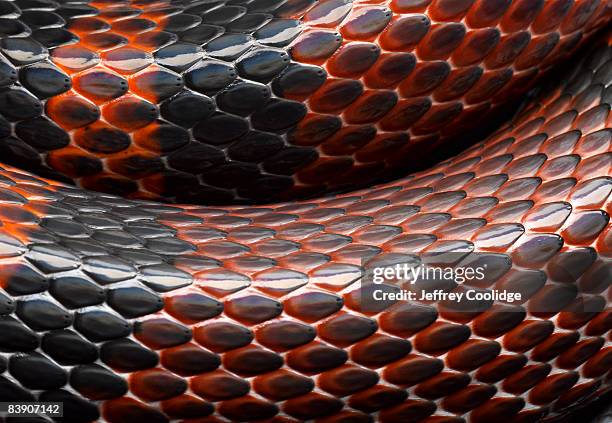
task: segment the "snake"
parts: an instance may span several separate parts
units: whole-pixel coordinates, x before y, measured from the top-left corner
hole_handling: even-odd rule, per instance
[[[612,178],[612,37],[606,27],[612,16],[612,2],[602,0],[0,0],[0,402],[61,404],[63,416],[40,414],[15,421],[140,423],[271,422],[560,422],[586,418],[584,409],[610,397],[611,384]],[[376,268],[429,260],[488,268],[482,279],[368,282]],[[514,292],[520,301],[494,297],[467,309],[453,302],[422,299],[367,301],[372,292],[395,293],[405,292]]]

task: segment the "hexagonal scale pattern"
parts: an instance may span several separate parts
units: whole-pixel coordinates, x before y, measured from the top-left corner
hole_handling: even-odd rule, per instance
[[[612,272],[612,177],[612,49],[609,35],[594,43],[591,52],[538,91],[513,120],[484,141],[426,171],[349,194],[261,206],[165,205],[147,200],[207,201],[255,200],[320,192],[324,181],[355,184],[376,167],[422,155],[501,100],[525,91],[540,73],[567,54],[610,17],[610,4],[596,1],[393,0],[386,2],[313,1],[100,1],[2,0],[0,4],[0,126],[2,161],[0,184],[0,398],[4,401],[61,401],[67,422],[225,422],[230,421],[413,422],[563,421],[569,412],[611,391],[612,348],[610,307]],[[380,303],[372,310],[361,303],[363,266],[443,251],[474,253],[500,270],[478,285],[478,289],[508,288],[525,294],[521,304],[495,302],[469,312],[424,302]],[[126,196],[130,198],[73,187],[53,179]]]
[[[568,57],[611,17],[607,1],[389,0],[242,0],[201,2],[193,0],[34,1],[2,0],[0,43],[0,117],[15,130],[0,133],[0,152],[6,163],[91,190],[142,199],[201,204],[258,203],[274,200],[287,200],[363,187],[394,175],[420,169],[481,122],[507,112],[502,106],[526,93],[553,65]]]

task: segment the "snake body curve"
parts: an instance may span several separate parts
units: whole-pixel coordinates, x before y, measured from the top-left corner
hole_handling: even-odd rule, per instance
[[[0,401],[56,401],[64,403],[64,422],[146,422],[301,421],[342,422],[501,422],[562,421],[571,411],[609,392],[612,362],[610,298],[612,235],[610,223],[612,58],[610,37],[598,35],[612,15],[612,3],[604,0],[363,0],[93,1],[14,0],[0,2],[0,158],[0,303]],[[453,254],[457,262],[475,258],[495,269],[476,289],[511,289],[525,296],[520,305],[497,301],[482,309],[464,311],[439,302],[364,303],[363,267],[441,253]],[[484,141],[431,168],[394,181],[345,194],[263,205],[201,206],[196,204],[286,200],[360,187],[401,169],[411,169],[486,121],[510,99],[523,97],[538,83],[545,83],[515,118]],[[567,72],[550,69],[571,57]],[[463,289],[448,283],[433,288]]]

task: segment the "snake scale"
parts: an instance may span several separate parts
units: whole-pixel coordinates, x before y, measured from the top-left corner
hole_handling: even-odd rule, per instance
[[[612,390],[611,294],[612,38],[605,28],[612,16],[612,1],[606,0],[0,0],[0,402],[63,402],[64,414],[58,421],[124,423],[261,421],[265,422],[558,422]],[[457,262],[484,263],[494,270],[474,286],[483,292],[505,289],[524,295],[520,302],[492,301],[478,309],[462,310],[442,301],[364,301],[366,268],[447,254]],[[458,292],[471,285],[439,280],[416,288]],[[50,422],[42,415],[13,421]],[[485,138],[483,127],[496,126]]]

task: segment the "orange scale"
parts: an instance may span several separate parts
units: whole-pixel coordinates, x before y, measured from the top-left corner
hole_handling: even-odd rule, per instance
[[[555,99],[545,104],[545,107],[541,108],[541,110],[535,113],[533,117],[538,117],[551,118],[555,116],[559,115],[565,112],[571,108],[572,98],[569,94],[561,95]]]
[[[578,113],[582,113],[596,106],[601,97],[603,88],[602,86],[595,86],[589,88],[579,95],[573,100],[570,107]]]
[[[594,107],[580,114],[573,123],[573,127],[580,130],[584,135],[599,130],[606,129],[606,123],[608,119],[608,115],[610,114],[610,106],[605,103]]]
[[[350,16],[340,28],[340,32],[346,39],[366,41],[373,41],[378,35],[388,24],[394,14],[387,7],[366,6],[364,7],[355,7]]]
[[[342,44],[342,36],[337,32],[326,30],[318,30],[314,29],[305,31],[293,42],[289,50],[293,60],[298,62],[319,65],[323,64]]]
[[[412,132],[416,135],[423,135],[436,132],[444,128],[461,115],[463,108],[463,104],[460,102],[453,102],[451,103],[435,104],[424,115],[412,128]]]
[[[141,49],[149,53],[151,53],[178,40],[178,35],[168,32],[156,30],[151,31],[139,34],[131,38],[131,45]]]
[[[22,190],[16,189],[15,192],[22,195],[28,199],[28,203],[24,205],[14,205],[6,203],[2,205],[2,211],[0,211],[0,223],[19,223],[25,225],[33,224],[39,222],[39,216],[34,209],[34,213],[28,210],[31,198],[31,194],[26,190]]]
[[[118,5],[117,7],[113,7],[103,6],[100,13],[96,16],[110,23],[121,20],[133,18],[138,16],[143,12],[139,9],[123,6]]]
[[[407,130],[421,118],[431,107],[431,100],[426,97],[422,97],[403,100],[399,100],[392,110],[388,112],[384,118],[380,120],[379,125],[384,131],[396,131]]]
[[[524,31],[506,34],[502,36],[501,39],[494,49],[489,53],[484,62],[487,68],[491,69],[495,69],[510,65],[528,45],[531,39],[531,33]]]
[[[81,43],[91,49],[98,52],[109,50],[128,44],[128,39],[117,33],[108,31],[109,32],[105,32],[89,34],[81,38]]]
[[[455,416],[445,415],[433,415],[423,420],[423,423],[465,423],[466,421],[464,418]]]
[[[474,2],[474,0],[457,0],[453,1],[443,0],[434,0],[428,9],[428,12],[434,21],[461,21],[468,11]]]
[[[499,42],[501,37],[500,32],[497,28],[482,28],[484,29],[471,30],[467,33],[461,45],[452,53],[451,58],[453,63],[458,66],[466,66],[473,65],[483,60],[495,47]]]
[[[575,369],[599,352],[606,342],[603,338],[597,337],[599,338],[587,338],[577,343],[562,353],[557,360],[557,365],[563,369]]]
[[[156,23],[151,20],[140,18],[129,18],[131,19],[121,20],[113,23],[112,30],[117,33],[127,37],[133,36],[150,31],[157,27]]]
[[[487,222],[483,219],[475,218],[465,218],[463,219],[455,219],[435,231],[435,235],[440,239],[452,240],[461,239],[469,236],[477,230],[484,226]]]
[[[106,66],[122,74],[132,74],[141,70],[153,63],[153,58],[151,54],[146,52],[129,46],[125,46],[120,48],[105,52],[101,54],[102,63]]]
[[[334,397],[325,395],[319,393],[311,392],[311,393],[287,400],[283,405],[283,411],[288,414],[297,418],[303,421],[330,415],[334,415],[340,411],[343,407],[343,402]]]
[[[145,126],[155,121],[158,115],[158,110],[155,105],[133,95],[127,94],[104,105],[102,109],[102,115],[109,123],[117,127],[128,131],[132,131]]]
[[[390,6],[393,11],[397,13],[411,13],[422,12],[426,10],[432,0],[391,0]]]
[[[535,2],[531,0],[517,0],[512,2],[508,10],[504,15],[500,23],[500,26],[503,31],[509,33],[527,29],[534,20],[542,8],[545,2],[542,0]]]
[[[382,252],[381,248],[365,245],[355,244],[351,244],[336,251],[330,255],[332,259],[343,263],[355,265],[361,265],[366,260],[376,256]]]
[[[566,156],[563,156],[548,162],[541,168],[538,174],[543,180],[550,180],[562,177],[571,177],[580,159],[580,156],[574,155],[570,155]]]
[[[478,369],[475,374],[475,379],[483,382],[490,383],[498,382],[523,368],[527,362],[527,358],[522,355],[501,355],[485,364]]]
[[[336,156],[350,155],[371,141],[376,136],[376,130],[373,126],[367,125],[351,125],[343,128],[328,140],[321,144],[322,151],[327,155]]]
[[[90,125],[76,130],[73,134],[73,142],[84,149],[98,156],[103,156],[124,150],[129,147],[131,141],[128,134],[101,121],[97,121]]]
[[[535,20],[531,25],[531,30],[536,34],[543,34],[551,31],[558,27],[565,16],[570,10],[574,2],[573,0],[553,0],[551,1],[547,1],[542,9],[538,14]]]
[[[129,80],[130,87],[133,93],[141,97],[154,103],[157,103],[168,98],[177,93],[181,90],[184,84],[183,79],[179,74],[162,67],[155,65],[151,65],[137,74],[131,76]]]
[[[49,99],[46,104],[46,112],[47,116],[64,129],[69,130],[85,126],[94,122],[100,118],[100,111],[98,107],[77,94],[72,90],[67,92]]]
[[[363,92],[363,86],[360,81],[349,79],[344,79],[328,78],[322,86],[310,97],[309,102],[310,109],[315,112],[324,113],[339,113],[345,108],[359,97]]]
[[[256,398],[250,395],[245,395],[245,396],[231,400],[221,402],[217,409],[221,415],[231,420],[236,421],[263,420],[273,418],[278,412],[278,407],[273,403]]]
[[[428,417],[436,411],[436,404],[430,401],[420,400],[412,399],[414,400],[407,399],[397,406],[386,408],[379,413],[378,417],[381,423],[389,423],[411,421],[421,421]]]
[[[408,144],[409,140],[409,135],[404,133],[382,133],[384,134],[379,134],[370,142],[355,153],[355,158],[360,162],[376,162],[384,160],[389,155],[391,151],[397,151],[397,149]]]
[[[561,353],[569,348],[577,342],[580,338],[579,332],[573,331],[571,332],[561,332],[553,334],[547,339],[538,345],[532,350],[530,355],[532,360],[537,361],[544,362],[552,360]]]
[[[164,400],[178,396],[184,393],[187,388],[187,382],[182,378],[166,370],[158,368],[131,373],[129,376],[130,391],[140,398],[148,402]]]
[[[394,16],[390,23],[380,35],[378,39],[380,45],[383,50],[392,51],[407,52],[413,50],[424,38],[430,29],[431,24],[429,19],[426,15],[418,14],[408,15]]]
[[[584,28],[588,32],[595,30],[600,25],[608,20],[609,20],[609,9],[608,5],[604,2],[599,2],[598,8],[591,16],[591,17],[587,23]]]
[[[450,73],[451,69],[448,63],[444,61],[433,61],[429,62],[419,62],[412,73],[398,85],[399,92],[402,97],[412,97],[425,95],[431,92],[443,82],[447,78]]]
[[[282,369],[256,377],[253,381],[253,389],[259,394],[267,398],[277,401],[282,401],[294,397],[308,393],[314,388],[314,384],[311,379],[297,373]]]
[[[531,423],[540,422],[549,411],[550,409],[546,406],[540,407],[534,406],[533,404],[529,405],[534,408],[526,408],[518,412],[513,418],[512,423]]]
[[[449,352],[446,358],[447,365],[455,370],[466,371],[471,371],[476,369],[498,356],[501,350],[501,346],[496,341],[477,339],[470,339],[464,343]]]
[[[469,339],[471,332],[469,326],[458,324],[453,324],[445,322],[436,322],[421,331],[415,336],[413,343],[416,350],[434,356],[442,355]]]
[[[328,0],[317,4],[311,8],[303,15],[302,19],[308,26],[334,28],[349,14],[352,8],[352,3],[344,0]]]
[[[154,407],[145,404],[132,398],[122,397],[106,401],[101,406],[101,410],[102,414],[107,421],[116,422],[126,422],[130,420],[137,421],[163,421],[167,419],[165,415],[159,411]],[[130,415],[129,419],[125,418]]]
[[[469,10],[465,19],[466,23],[473,28],[477,28],[492,27],[496,26],[511,4],[512,0],[497,0],[493,1],[489,0],[476,0],[476,1]]]
[[[276,264],[272,259],[268,259],[260,256],[250,255],[246,256],[243,256],[231,259],[227,259],[223,261],[224,267],[232,271],[240,272],[246,276],[251,277],[258,272],[270,269]]]
[[[372,421],[371,417],[367,414],[357,411],[349,410],[345,410],[337,413],[336,414],[316,420],[321,423],[340,423],[349,421],[355,423],[368,423]]]
[[[72,44],[74,45],[60,46],[52,50],[50,54],[51,61],[67,72],[71,74],[91,68],[99,63],[99,55],[95,52],[80,44]]]
[[[205,423],[201,420],[214,412],[214,406],[191,395],[184,394],[161,402],[160,405],[162,411],[171,418],[176,419],[187,419],[193,422],[196,418],[198,423]],[[206,421],[214,422],[217,419],[213,417],[206,418]]]
[[[566,15],[560,27],[561,34],[568,34],[580,29],[594,16],[600,2],[597,0],[579,0],[575,1],[571,10]]]
[[[544,405],[552,402],[575,385],[579,378],[578,372],[572,371],[568,371],[563,373],[552,375],[548,377],[531,390],[528,397],[530,402],[539,405]]]
[[[472,168],[478,164],[481,160],[481,157],[477,156],[472,156],[471,158],[468,153],[467,158],[457,159],[451,159],[450,166],[446,170],[445,174],[451,175],[459,173],[470,172]]]
[[[522,140],[525,138],[533,136],[540,133],[540,129],[545,122],[544,118],[529,118],[529,120],[517,121],[517,128],[513,132],[513,136],[518,140]]]
[[[395,91],[367,90],[353,103],[345,110],[344,117],[346,122],[356,124],[373,123],[385,116],[396,104],[398,100]]]
[[[612,256],[612,226],[608,226],[603,232],[598,239],[597,244],[597,250],[603,255],[608,256]],[[612,210],[607,210],[608,214],[612,214]]]
[[[605,347],[600,351],[588,360],[582,368],[582,373],[585,377],[594,378],[601,377],[609,371],[610,366],[610,362],[612,362],[612,347]]]
[[[379,376],[375,371],[354,365],[346,364],[345,365],[323,373],[317,377],[317,384],[319,388],[337,397],[343,397],[347,395],[353,394],[371,387],[375,385],[379,380]]]
[[[444,24],[433,24],[427,34],[419,44],[417,48],[417,54],[420,59],[425,60],[445,60],[461,45],[466,33],[466,27],[461,23],[452,22]]]
[[[560,396],[558,400],[554,404],[554,409],[563,409],[577,403],[586,403],[586,401],[596,395],[597,389],[602,385],[602,381],[585,381],[581,382],[579,381],[576,385]]]
[[[409,53],[387,53],[383,52],[378,59],[363,76],[365,85],[371,88],[392,88],[396,86],[403,80],[408,77],[415,67],[416,60],[413,54]]]
[[[504,391],[517,395],[519,395],[530,389],[546,377],[550,372],[552,368],[548,363],[536,363],[524,367],[511,375],[505,379],[502,385]]]
[[[609,175],[612,167],[612,154],[608,153],[604,153],[587,158],[580,162],[572,176],[578,179],[600,177],[605,177]]]
[[[351,396],[348,400],[348,404],[350,407],[370,413],[398,404],[405,400],[408,396],[408,394],[405,390],[385,385],[377,384],[377,385]]]
[[[605,334],[610,328],[610,315],[609,311],[605,310],[605,299],[600,296],[592,296],[587,298],[581,297],[577,299],[567,307],[567,311],[560,312],[557,317],[557,323],[560,328],[567,329],[578,329],[588,323],[585,332],[587,336],[600,335]]]
[[[552,65],[557,64],[563,61],[563,60],[567,60],[569,56],[575,52],[577,48],[583,40],[583,35],[581,31],[577,31],[571,35],[563,36],[561,40],[554,49],[540,65],[544,67],[549,67]]]
[[[41,202],[57,199],[54,193],[56,190],[53,185],[48,185],[43,188],[39,186],[33,185],[19,185],[14,186],[17,191],[22,195],[27,198],[28,204],[24,207],[32,207],[32,211],[36,213],[40,216],[39,212],[34,208],[37,203],[39,207]],[[47,180],[49,183],[53,183],[55,181]],[[41,182],[45,180],[41,178]]]
[[[514,63],[514,68],[517,70],[523,70],[538,65],[554,50],[560,39],[558,33],[554,32],[541,36],[532,38],[529,44],[521,53]]]
[[[6,241],[4,242],[19,243],[15,241],[19,241],[23,244],[28,244],[36,241],[37,237],[36,234],[41,232],[48,237],[48,232],[33,224],[13,223],[3,222],[2,227],[3,237]],[[8,280],[4,282],[0,277],[0,286],[8,284]],[[2,256],[4,257],[8,257],[21,254],[21,252],[14,254],[8,254]]]
[[[77,35],[81,36],[87,34],[108,31],[111,27],[108,23],[103,20],[96,17],[78,17],[73,19],[67,24],[66,28]]]
[[[342,127],[342,122],[338,117],[327,115],[312,113],[308,113],[304,119],[296,125],[296,127],[289,131],[287,135],[288,139],[292,144],[305,146],[312,145],[317,145],[329,138]]]
[[[483,74],[483,69],[478,66],[453,69],[443,83],[433,91],[433,97],[435,101],[442,102],[451,101],[462,96],[476,84]]]
[[[474,423],[489,423],[498,420],[500,416],[508,417],[508,421],[524,408],[525,402],[521,397],[502,397],[500,398],[495,398],[491,399],[482,405],[478,407],[470,413],[470,421]]]
[[[235,293],[249,286],[250,284],[250,279],[246,276],[240,273],[222,269],[218,270],[212,269],[214,270],[199,272],[196,276],[196,285],[205,292],[219,298]]]
[[[443,399],[442,403],[442,407],[450,412],[459,413],[465,413],[477,407],[485,402],[495,395],[496,391],[495,387],[491,385],[483,385],[471,384],[450,395]]]
[[[128,82],[119,75],[102,66],[97,66],[73,76],[73,84],[74,90],[93,102],[98,105],[122,96],[128,91]]]
[[[109,170],[123,176],[133,179],[139,179],[163,171],[164,169],[163,163],[157,154],[144,151],[139,152],[131,152],[128,154],[120,153],[121,157],[113,157],[108,159],[106,163]],[[157,198],[158,196],[152,196]]]
[[[380,48],[376,45],[372,43],[358,42],[350,42],[341,46],[327,62],[326,67],[329,74],[337,77],[352,78],[357,79],[371,67],[377,60],[380,54]]]

